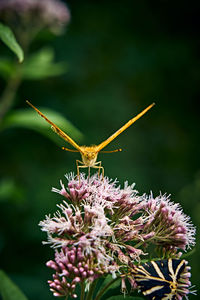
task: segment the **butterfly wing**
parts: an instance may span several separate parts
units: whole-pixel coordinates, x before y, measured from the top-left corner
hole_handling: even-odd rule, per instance
[[[54,131],[55,132],[62,138],[69,143],[80,152],[81,152],[81,149],[79,145],[71,138],[65,133],[56,125],[51,121],[41,112],[33,105],[27,100],[27,104],[31,106],[37,113],[49,123]]]
[[[153,103],[150,105],[135,117],[130,120],[118,130],[112,135],[107,139],[97,146],[96,147],[98,152],[104,148],[105,147],[119,135],[130,126],[135,122],[141,117],[150,109],[156,104],[154,103]]]

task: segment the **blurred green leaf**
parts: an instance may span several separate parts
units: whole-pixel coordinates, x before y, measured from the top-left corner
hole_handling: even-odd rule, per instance
[[[9,278],[1,269],[0,271],[0,291],[3,300],[28,300],[28,299],[23,293]]]
[[[110,297],[105,300],[144,300],[144,298],[132,296],[117,295]]]
[[[4,25],[5,24],[0,23],[0,37],[3,42],[16,54],[18,58],[20,63],[24,60],[24,54],[22,49],[16,40],[16,39],[12,31],[9,27]]]
[[[4,120],[2,125],[2,129],[13,127],[22,127],[31,129],[36,131],[46,136],[52,140],[59,145],[63,145],[64,141],[59,137],[51,130],[51,126],[32,109],[25,109],[23,110],[14,111],[7,116]],[[71,122],[67,120],[59,113],[49,109],[43,108],[39,108],[49,119],[65,132],[76,140],[80,141],[83,136],[81,132],[74,126],[73,126]]]
[[[0,181],[0,202],[6,201],[10,201],[15,203],[19,203],[23,202],[24,199],[23,194],[23,189],[19,186],[16,183],[13,179],[9,178],[6,178]]]
[[[29,79],[33,80],[42,79],[48,77],[61,75],[67,71],[67,64],[62,62],[58,63],[54,63],[54,57],[55,57],[53,49],[49,48],[43,48],[43,49],[32,55],[28,58],[26,60],[23,65],[21,70],[23,79]]]

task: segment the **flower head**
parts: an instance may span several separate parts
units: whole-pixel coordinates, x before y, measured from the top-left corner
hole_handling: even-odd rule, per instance
[[[66,5],[62,1],[58,0],[0,0],[0,14],[1,18],[7,21],[12,24],[14,22],[16,26],[20,24],[25,27],[34,26],[41,28],[47,27],[51,30],[55,32],[62,28],[63,26],[69,22],[70,18],[70,14],[68,9]]]
[[[54,270],[53,280],[49,281],[50,288],[55,296],[62,296],[71,295],[71,297],[77,297],[76,290],[76,285],[80,283],[85,285],[87,289],[91,282],[98,277],[112,274],[113,278],[120,276],[122,279],[122,288],[125,292],[125,278],[127,277],[134,289],[137,285],[134,277],[129,275],[136,264],[140,263],[144,255],[148,259],[148,245],[155,246],[162,246],[162,255],[167,257],[173,257],[178,258],[181,254],[176,251],[194,245],[194,238],[195,230],[187,216],[183,214],[182,210],[179,205],[172,202],[165,196],[160,196],[154,199],[152,195],[150,197],[144,196],[139,196],[133,185],[128,185],[127,181],[123,187],[119,187],[116,180],[112,181],[106,177],[102,179],[96,174],[87,179],[84,174],[80,174],[80,178],[75,177],[72,173],[66,176],[68,182],[65,186],[60,180],[61,189],[53,188],[52,191],[57,193],[64,197],[64,201],[58,205],[58,211],[52,216],[48,215],[45,220],[40,222],[41,229],[47,233],[48,241],[43,243],[50,244],[55,250],[55,259],[48,262],[47,265]],[[187,272],[183,272],[183,277],[187,278]],[[184,281],[180,275],[180,281]]]
[[[77,298],[77,295],[75,291],[77,284],[84,282],[88,284],[92,282],[97,278],[107,272],[109,271],[105,269],[105,265],[100,263],[102,262],[99,259],[98,252],[94,251],[90,253],[85,252],[83,248],[79,245],[69,247],[63,247],[60,251],[56,250],[55,255],[55,260],[48,261],[46,265],[54,270],[53,280],[48,281],[50,288],[54,295],[55,296],[65,296],[69,295],[73,298]],[[111,261],[110,267],[110,271],[111,271],[116,269],[115,263]]]
[[[144,228],[150,232],[155,231],[154,240],[157,244],[162,246],[166,248],[179,248],[185,250],[194,246],[195,242],[195,227],[191,224],[190,217],[184,214],[180,204],[176,203],[176,204],[169,200],[169,197],[165,195],[160,195],[159,197],[153,198],[152,194],[149,196],[145,197],[146,204],[144,206],[145,213],[147,216],[147,221]]]

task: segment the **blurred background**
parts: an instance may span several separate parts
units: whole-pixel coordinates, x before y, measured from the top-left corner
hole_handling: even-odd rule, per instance
[[[41,243],[47,236],[39,230],[38,223],[48,214],[54,212],[62,197],[51,192],[52,187],[59,187],[60,178],[65,183],[64,174],[76,171],[75,160],[80,158],[79,153],[71,153],[61,150],[61,146],[69,146],[52,132],[47,123],[41,118],[25,103],[26,98],[30,101],[81,145],[99,144],[152,102],[157,104],[150,111],[109,145],[106,150],[122,148],[123,152],[110,154],[99,154],[105,168],[105,174],[111,178],[118,178],[120,184],[127,180],[131,183],[135,182],[140,194],[152,192],[156,197],[160,192],[170,194],[173,201],[180,202],[185,213],[191,216],[192,222],[198,227],[200,220],[200,177],[199,154],[200,150],[199,135],[199,80],[200,76],[199,37],[199,3],[194,1],[118,1],[66,1],[68,9],[54,1],[54,8],[50,0],[45,0],[44,8],[38,7],[34,8],[25,6],[26,0],[13,0],[18,4],[13,8],[10,1],[0,0],[0,22],[11,28],[24,52],[24,61],[20,64],[16,57],[4,43],[0,41],[0,90],[1,94],[0,107],[0,266],[24,292],[29,299],[48,300],[53,299],[46,282],[51,276],[52,272],[45,266],[45,262],[52,258],[53,250]],[[198,240],[195,252],[187,258],[192,268],[192,283],[198,287],[199,267],[199,244]]]

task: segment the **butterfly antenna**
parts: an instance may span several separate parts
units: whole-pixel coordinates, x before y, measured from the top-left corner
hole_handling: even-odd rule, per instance
[[[62,151],[63,150],[71,152],[80,152],[77,150],[75,150],[64,147],[62,147]]]
[[[108,153],[121,152],[123,150],[121,148],[119,149],[108,151],[99,151],[102,153]]]

